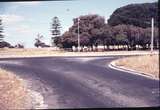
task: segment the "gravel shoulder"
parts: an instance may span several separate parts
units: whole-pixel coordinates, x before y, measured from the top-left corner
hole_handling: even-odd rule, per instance
[[[29,88],[29,82],[26,80],[25,80],[19,76],[15,75],[13,72],[7,71],[3,69],[0,69],[0,102],[0,109],[6,110],[7,109],[40,109],[45,108],[48,106],[44,104],[43,96],[40,93]]]
[[[2,69],[0,69],[0,95],[1,93],[0,98],[0,109],[18,109],[27,108],[29,107],[30,109],[31,104],[29,104],[30,100],[29,93],[22,79],[19,77],[8,71],[6,71]]]

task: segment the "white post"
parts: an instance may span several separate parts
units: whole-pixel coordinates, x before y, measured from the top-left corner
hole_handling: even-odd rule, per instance
[[[151,28],[152,26],[151,31],[151,55],[153,52],[153,44],[154,32],[154,19],[152,17],[152,19]]]
[[[78,50],[80,53],[80,44],[79,31],[79,17],[78,19]]]

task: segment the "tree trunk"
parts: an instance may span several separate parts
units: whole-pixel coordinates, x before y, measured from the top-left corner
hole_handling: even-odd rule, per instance
[[[157,39],[157,49],[159,49],[159,43]]]
[[[103,48],[105,52],[105,45],[103,43]]]
[[[128,44],[127,47],[128,52],[130,49]]]
[[[93,51],[93,44],[91,47],[91,51]]]

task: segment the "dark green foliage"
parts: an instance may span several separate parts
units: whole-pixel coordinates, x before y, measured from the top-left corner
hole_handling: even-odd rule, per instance
[[[53,37],[54,43],[56,46],[62,48],[61,40],[60,36],[55,36],[57,37]]]
[[[24,45],[19,43],[15,45],[15,48],[24,48]]]
[[[140,45],[142,49],[148,49],[150,48],[151,36],[151,28],[145,28],[139,27],[132,25],[127,25],[123,24],[114,26],[111,26],[107,24],[105,24],[104,19],[104,18],[98,15],[86,15],[84,16],[80,16],[79,28],[80,30],[80,43],[81,47],[87,46],[87,47],[92,49],[90,50],[93,50],[93,46],[97,47],[98,45],[102,45],[104,46],[104,50],[109,50],[109,46],[118,46],[123,46],[125,50],[133,50],[137,49],[136,45],[137,47],[138,45],[138,50]],[[55,37],[54,41],[57,46],[63,48],[72,48],[72,46],[73,46],[77,47],[78,31],[78,18],[74,18],[76,19],[73,19],[73,26],[68,29],[70,30],[66,32],[61,36],[63,37]],[[159,36],[158,32],[158,28],[155,28],[154,36],[155,34],[154,41],[154,45],[157,49],[159,44],[158,41],[158,36]]]
[[[0,18],[0,42],[2,42],[4,38],[3,32],[2,21]]]
[[[115,46],[122,47],[122,49],[128,50],[143,49],[148,49],[150,48],[151,40],[151,18],[154,17],[155,23],[154,27],[155,25],[154,31],[155,29],[154,36],[154,48],[159,48],[159,35],[157,26],[158,24],[158,16],[157,18],[158,11],[157,2],[155,3],[134,4],[133,4],[117,9],[112,15],[110,19],[108,20],[108,24],[105,24],[104,19],[104,18],[98,15],[88,15],[80,16],[79,19],[80,19],[79,24],[80,44],[82,48],[83,47],[86,46],[92,50],[93,50],[93,46],[97,47],[98,45],[102,45],[104,46],[104,50],[109,50],[110,48],[108,47],[112,46],[114,48]],[[63,34],[61,38],[56,38],[55,43],[57,46],[65,48],[72,48],[72,45],[73,46],[77,47],[78,31],[78,18],[74,18],[76,19],[73,19],[73,26],[69,28],[69,31],[68,31]]]
[[[52,35],[57,35],[55,36],[60,35],[60,28],[61,28],[59,19],[57,18],[59,17],[54,17],[53,19],[51,33],[52,31]]]
[[[5,41],[1,41],[0,44],[0,48],[8,47],[9,48],[13,48],[13,46],[11,46],[11,44]]]
[[[132,4],[116,9],[110,17],[109,21],[108,19],[108,24],[112,26],[118,25],[121,24],[126,24],[142,27],[144,28],[152,26],[151,25],[151,18],[154,17],[155,21],[155,26],[159,27],[158,26],[158,3],[156,2],[154,3],[150,3],[136,4]]]
[[[81,46],[88,46],[93,47],[91,46],[96,45],[100,43],[100,42],[97,41],[97,37],[100,37],[102,33],[99,29],[103,27],[105,25],[105,21],[104,18],[98,15],[87,15],[83,16],[80,16],[79,19],[80,19],[79,22],[79,29],[80,39],[81,37],[80,42]],[[76,19],[73,19],[73,23],[74,23],[72,27],[68,29],[70,30],[69,31],[64,33],[62,36],[61,42],[62,40],[62,46],[65,48],[72,48],[70,47],[75,46],[77,47],[78,43],[77,45],[78,40],[77,42],[78,30],[78,18],[74,18]]]
[[[3,28],[2,24],[2,20],[0,18],[0,48],[9,47],[7,48],[12,48],[14,46],[11,46],[11,44],[5,41],[4,41]]]
[[[41,48],[45,47],[49,47],[51,46],[47,45],[43,42],[42,43],[43,36],[39,34],[38,34],[36,39],[34,40],[36,41],[34,45],[34,46],[38,48],[39,47],[43,47]]]
[[[52,46],[54,46],[54,37],[60,36],[61,33],[60,30],[61,27],[60,22],[58,17],[54,17],[52,21],[51,34],[52,32],[53,37],[51,39]]]

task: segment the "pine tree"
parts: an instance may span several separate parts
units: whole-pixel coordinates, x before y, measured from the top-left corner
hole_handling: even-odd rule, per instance
[[[3,31],[2,20],[0,18],[0,42],[2,42],[4,38]]]
[[[58,17],[55,16],[52,21],[51,34],[52,32],[53,37],[51,37],[51,43],[53,47],[54,45],[54,37],[57,37],[61,34],[60,29],[61,27],[60,22],[58,18]]]

